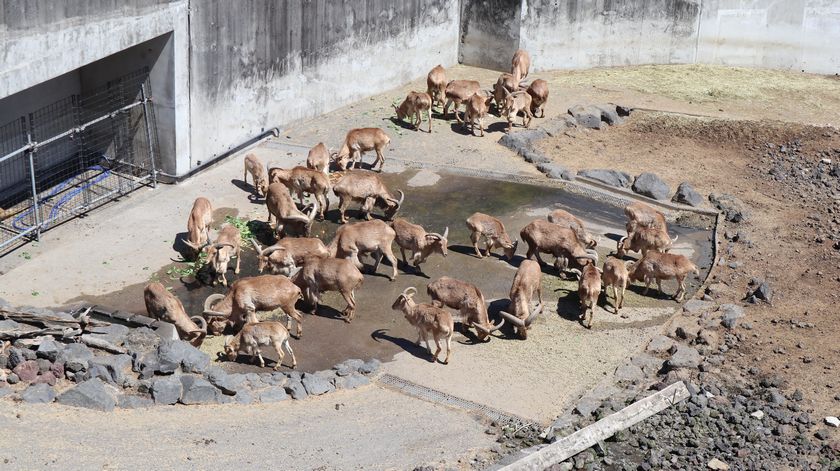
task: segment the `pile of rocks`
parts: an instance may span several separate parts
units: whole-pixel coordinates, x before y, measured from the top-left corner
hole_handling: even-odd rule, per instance
[[[109,348],[123,353],[113,353],[73,342],[78,338],[65,339],[49,336],[33,339],[19,340],[0,351],[0,396],[29,403],[58,403],[73,406],[109,411],[116,407],[127,408],[147,407],[152,405],[275,402],[290,398],[303,399],[311,395],[320,395],[340,389],[352,389],[368,384],[371,376],[379,371],[380,363],[377,359],[366,361],[355,359],[347,360],[328,370],[311,373],[290,372],[228,373],[218,366],[212,366],[210,356],[181,340],[163,340],[153,331],[144,327],[133,329],[116,324],[96,328],[91,335]],[[44,315],[56,315],[45,311]]]

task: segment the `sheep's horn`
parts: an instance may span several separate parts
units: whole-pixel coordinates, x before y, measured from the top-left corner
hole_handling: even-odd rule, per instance
[[[315,220],[315,216],[318,210],[318,206],[317,199],[313,198],[312,209],[309,216],[309,221],[310,223]]]
[[[225,295],[216,293],[211,295],[205,300],[204,307],[204,315],[216,317],[228,317],[228,315],[211,309],[216,302],[225,298]]]
[[[566,270],[568,271],[575,274],[580,278],[582,277],[582,272],[579,270],[574,268]]]
[[[224,337],[224,346],[229,346],[234,336],[228,335]]]
[[[277,245],[274,245],[267,247],[260,252],[260,255],[266,257],[270,256],[273,252],[284,249],[284,247]]]
[[[401,206],[404,200],[404,193],[400,190],[396,190],[398,194],[399,192],[400,197],[399,200],[397,202],[397,208],[398,210]]]
[[[410,297],[417,293],[417,289],[414,287],[408,287],[401,293],[403,296]]]
[[[251,238],[249,239],[255,248],[257,252],[261,254],[262,256],[262,249],[258,242],[253,238]]]
[[[232,248],[234,248],[234,245],[229,243],[215,243],[211,245],[217,249],[218,249],[222,248],[226,246]]]
[[[195,250],[198,251],[202,250],[203,246],[200,244],[194,244],[190,241],[188,239],[184,239],[184,243]]]
[[[199,326],[199,331],[200,329],[201,333],[206,334],[207,332],[207,323],[205,319],[203,317],[199,316],[194,316],[189,318],[198,325],[196,326]]]
[[[679,236],[677,235],[675,235],[671,240],[671,242],[672,244],[677,241]]]
[[[445,229],[443,236],[443,239],[448,239],[449,229],[448,225]]]
[[[599,256],[597,252],[593,249],[586,249],[586,251],[587,255],[582,258],[587,258],[593,261],[596,265],[599,261]]]
[[[492,328],[488,329],[482,325],[478,324],[473,324],[474,327],[488,335],[495,331],[499,329],[503,326],[505,321],[504,318],[496,325],[492,325],[491,323]]]
[[[529,316],[529,317],[525,319],[524,323],[525,327],[528,327],[536,318],[543,310],[543,306],[544,307],[542,303],[540,303],[537,309],[534,309]]]
[[[526,327],[526,323],[521,319],[511,314],[504,311],[500,311],[499,314],[510,322],[520,327]]]

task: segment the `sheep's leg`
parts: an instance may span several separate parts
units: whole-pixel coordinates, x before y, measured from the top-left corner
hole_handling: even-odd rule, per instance
[[[451,330],[447,335],[446,339],[446,343],[447,349],[445,358],[443,362],[444,364],[448,364],[449,362],[451,351],[451,339],[453,334]]]
[[[236,255],[237,261],[235,270],[235,274],[239,274],[240,272],[241,251],[241,246],[238,246],[236,250]]]
[[[286,352],[291,356],[292,364],[290,368],[295,369],[297,364],[295,355],[291,347],[290,342],[288,338],[285,338],[282,343],[285,348]],[[279,361],[278,364],[279,366]]]
[[[374,197],[369,197],[365,199],[361,209],[365,219],[369,221],[372,219],[371,214],[370,214],[374,204],[375,204],[376,198]]]
[[[438,361],[438,357],[440,353],[442,350],[439,339],[439,335],[434,335],[434,339],[436,346],[436,350],[434,354],[434,357],[435,361]]]
[[[656,278],[656,282],[660,295],[664,295],[665,294],[661,284],[662,280],[660,278]]]
[[[258,346],[256,349],[257,356],[259,361],[260,367],[265,367],[265,363],[263,358],[261,354],[261,351]]]
[[[380,252],[380,262],[381,260],[381,255],[384,251],[384,255],[391,264],[392,266],[392,275],[390,279],[393,282],[397,274],[397,260],[392,251],[390,244],[387,244],[384,248],[384,250]]]
[[[422,340],[422,330],[418,329],[418,336],[416,342],[415,340],[415,345],[419,346]]]
[[[621,291],[621,298],[617,306],[617,310],[621,308],[622,308],[625,295],[626,284],[622,284],[620,285]]]
[[[678,277],[677,276],[678,288],[677,293],[675,293],[675,299],[677,302],[681,302],[684,296],[685,292],[684,278]]]
[[[353,319],[355,312],[355,307],[356,305],[354,291],[341,290],[340,292],[342,296],[347,303],[347,306],[344,311],[345,320],[349,323]]]
[[[473,244],[476,254],[478,258],[482,258],[484,257],[480,251],[479,246],[480,235],[477,231],[473,231],[470,236],[470,238]]]
[[[375,149],[377,157],[375,162],[374,163],[374,167],[378,161],[379,167],[378,171],[380,171],[381,172],[384,165],[384,156],[380,148]]]
[[[279,370],[282,364],[283,359],[285,355],[282,347],[283,343],[282,341],[274,341],[273,346],[278,357],[275,365],[273,369],[275,370]]]
[[[431,106],[427,112],[428,113],[429,129],[428,131],[431,135],[432,131],[432,108]]]
[[[349,198],[340,197],[339,205],[339,209],[340,217],[339,219],[342,224],[347,222],[347,219],[345,213],[350,203]]]
[[[402,258],[404,265],[406,265],[407,267],[408,263],[406,258],[405,249],[402,247],[400,247],[400,250]]]
[[[485,236],[485,254],[486,256],[490,256],[495,245],[489,238]]]
[[[478,120],[480,132],[480,136],[483,137],[484,135],[484,129],[483,125],[482,118],[479,118]]]
[[[291,320],[294,319],[297,324],[297,337],[299,340],[302,336],[302,317],[295,307],[295,301],[297,300],[293,300],[285,306],[284,305],[283,310],[286,314],[288,318],[287,329],[291,333]]]
[[[456,120],[460,123],[464,123],[459,113],[461,102],[460,100],[455,99],[454,101],[453,99],[454,106],[453,111],[455,115]]]
[[[452,100],[451,99],[447,99],[444,105],[443,110],[443,118],[446,119],[447,119],[448,109],[451,104],[452,104]]]
[[[644,278],[645,288],[642,294],[645,295],[647,295],[649,290],[649,287],[651,283],[651,280],[649,276],[645,276]]]

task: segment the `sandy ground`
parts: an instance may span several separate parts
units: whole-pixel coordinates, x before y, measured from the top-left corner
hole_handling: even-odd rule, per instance
[[[300,402],[289,400],[276,404],[187,407],[170,406],[141,410],[122,410],[106,413],[60,406],[6,405],[0,410],[0,427],[7,432],[0,444],[0,462],[3,469],[165,469],[311,469],[316,470],[353,469],[408,469],[426,463],[465,469],[476,452],[494,446],[494,437],[483,432],[487,427],[469,415],[371,385],[353,392],[338,392]]]

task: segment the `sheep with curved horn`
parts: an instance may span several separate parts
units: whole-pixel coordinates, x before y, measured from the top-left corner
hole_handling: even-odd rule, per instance
[[[187,227],[187,236],[183,242],[192,249],[196,256],[210,240],[210,225],[212,221],[212,206],[209,200],[203,197],[198,197],[195,200],[189,216]]]
[[[236,265],[234,271],[235,274],[239,274],[240,270],[241,250],[241,235],[239,229],[232,225],[226,224],[220,229],[215,241],[204,248],[207,254],[207,263],[211,268],[215,276],[213,280],[214,286],[217,282],[221,281],[224,286],[228,285],[226,274],[230,260],[236,256]]]
[[[144,290],[144,300],[147,312],[152,318],[172,323],[181,339],[197,347],[201,345],[207,334],[207,322],[200,316],[188,316],[180,300],[166,289],[161,283],[153,282],[146,286]]]
[[[361,210],[366,220],[372,219],[370,213],[374,205],[383,209],[387,220],[392,220],[401,207],[405,196],[403,192],[397,189],[400,198],[395,198],[377,174],[369,171],[354,170],[346,172],[339,182],[333,186],[333,192],[339,199],[340,223],[347,223],[345,213],[351,202],[362,202]]]
[[[440,307],[445,306],[460,311],[460,318],[454,320],[467,326],[476,328],[479,340],[489,340],[490,334],[504,326],[504,318],[496,325],[490,324],[486,301],[480,290],[473,284],[448,277],[442,277],[427,285],[427,292],[433,301],[433,305]]]
[[[236,330],[246,323],[254,323],[259,321],[256,315],[256,311],[273,311],[281,308],[288,318],[286,326],[290,331],[293,318],[297,323],[297,337],[302,336],[302,317],[295,307],[295,303],[302,298],[301,290],[287,277],[280,275],[263,275],[248,278],[244,278],[234,282],[226,295],[212,294],[205,300],[203,315],[207,317],[222,319],[210,319],[210,328],[214,335],[219,335],[229,326]]]
[[[433,337],[437,348],[433,355],[436,362],[441,351],[440,338],[446,338],[447,352],[442,364],[448,364],[451,353],[451,339],[454,332],[454,321],[451,314],[445,309],[426,303],[417,303],[412,299],[417,290],[413,287],[408,287],[400,294],[392,305],[392,309],[402,311],[407,321],[418,329],[418,337],[415,343],[420,346],[421,339],[425,341],[427,349],[431,355],[431,348],[429,342],[429,336]]]
[[[287,170],[277,167],[273,167],[269,169],[269,183],[282,183],[288,188],[289,192],[296,195],[300,204],[304,204],[304,192],[312,195],[319,206],[320,210],[318,214],[322,220],[326,211],[329,211],[329,201],[327,196],[331,186],[329,177],[322,172],[304,167],[297,166]]]
[[[514,313],[499,311],[502,316],[517,327],[517,332],[523,339],[527,339],[527,331],[535,319],[543,310],[544,306],[541,293],[541,285],[542,271],[540,265],[532,260],[525,260],[520,264],[513,281],[510,293],[510,308]],[[529,307],[536,292],[539,303],[536,309],[530,310]]]
[[[476,212],[466,219],[466,226],[471,233],[470,238],[477,256],[480,258],[490,255],[493,249],[497,248],[501,248],[505,256],[508,260],[512,260],[518,246],[518,241],[512,241],[505,228],[504,224],[498,219],[494,217],[480,212]],[[486,254],[482,254],[479,248],[479,241],[484,240]]]
[[[578,239],[576,231],[567,227],[563,227],[542,219],[532,221],[519,232],[522,239],[528,244],[527,258],[543,263],[540,257],[540,253],[547,253],[556,257],[555,266],[559,269],[566,269],[571,261],[579,268],[591,263],[596,265],[599,259],[597,251],[584,247],[583,242]]]
[[[317,198],[312,203],[311,211],[308,215],[300,211],[295,204],[287,187],[283,183],[277,182],[269,185],[266,197],[266,205],[269,213],[268,222],[270,226],[275,219],[275,234],[280,235],[286,232],[286,226],[296,224],[303,227],[304,229],[296,231],[308,236],[318,210]]]
[[[410,250],[412,254],[412,265],[419,269],[421,264],[433,253],[440,253],[443,257],[447,257],[448,252],[447,250],[449,229],[447,225],[443,234],[432,232],[427,232],[422,226],[411,223],[403,218],[398,218],[393,221],[391,225],[396,234],[395,240],[400,249],[404,265],[408,265],[405,251]]]

